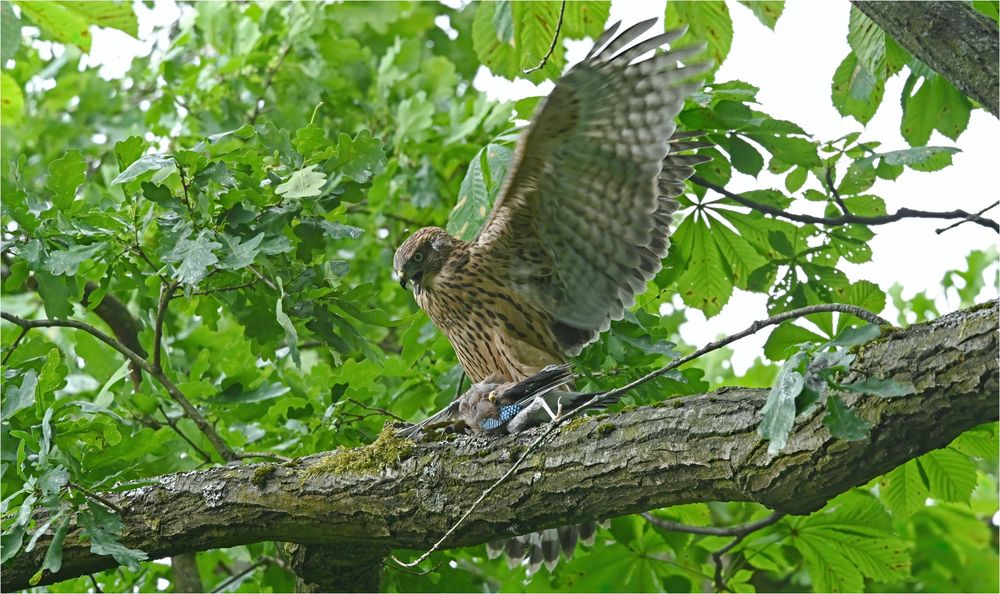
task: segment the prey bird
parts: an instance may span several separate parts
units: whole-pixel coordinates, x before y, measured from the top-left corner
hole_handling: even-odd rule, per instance
[[[683,28],[637,41],[656,22],[652,18],[618,33],[619,23],[612,26],[597,39],[588,55],[561,77],[520,138],[507,175],[491,211],[474,239],[465,242],[434,226],[417,230],[396,250],[393,266],[403,288],[411,287],[417,303],[449,339],[466,374],[477,384],[461,399],[409,432],[438,420],[460,418],[464,398],[471,429],[492,432],[520,427],[517,414],[477,390],[479,383],[520,382],[575,355],[624,314],[661,267],[669,246],[670,225],[686,180],[706,158],[688,152],[702,146],[688,134],[675,134],[675,119],[688,96],[702,86],[696,78],[711,65],[697,59],[705,46],[658,51],[684,34]],[[576,527],[565,527],[508,540],[504,548],[511,560],[529,559],[530,568],[556,563],[561,546],[570,557],[578,535]],[[549,390],[567,393],[572,387],[568,381]],[[593,534],[593,524],[582,526],[582,535]]]

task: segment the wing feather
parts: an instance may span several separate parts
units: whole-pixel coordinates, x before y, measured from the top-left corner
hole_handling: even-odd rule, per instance
[[[709,67],[707,63],[688,64],[704,47],[684,48],[642,57],[683,34],[683,30],[671,31],[636,43],[636,39],[650,28],[655,20],[641,22],[616,35],[617,23],[599,38],[585,60],[564,74],[519,142],[510,171],[493,210],[472,247],[477,257],[482,258],[516,291],[553,317],[556,336],[572,355],[622,315],[658,270],[669,245],[669,226],[678,205],[675,199],[701,157],[674,153],[699,147],[687,134],[674,137],[674,120],[688,95],[701,86],[692,79]]]

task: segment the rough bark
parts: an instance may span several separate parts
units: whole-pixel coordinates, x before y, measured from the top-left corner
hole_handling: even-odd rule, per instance
[[[198,569],[196,553],[185,553],[171,557],[171,574],[174,592],[204,592],[205,588],[201,580],[200,574]]]
[[[871,0],[851,0],[854,5],[890,35],[903,47],[968,96],[974,99],[995,116],[1000,117],[1000,68],[997,57],[1000,50],[997,25],[990,19],[978,12],[965,2],[946,1],[906,2],[891,2]]]
[[[966,429],[998,419],[998,314],[996,301],[927,323],[893,331],[859,349],[854,368],[859,375],[914,382],[918,393],[900,398],[856,397],[848,400],[872,427],[868,438],[850,443],[832,438],[822,423],[822,410],[799,420],[784,452],[774,457],[756,431],[767,390],[739,389],[677,399],[615,415],[592,417],[557,430],[454,534],[447,547],[462,546],[557,525],[638,512],[678,504],[716,500],[753,501],[791,513],[806,513],[820,508],[831,497],[882,474],[909,459],[945,445]],[[269,540],[371,552],[391,547],[427,550],[487,487],[499,478],[537,435],[530,432],[491,441],[473,437],[417,446],[409,457],[378,472],[330,472],[331,452],[281,465],[227,466],[161,477],[155,485],[105,495],[124,510],[123,544],[146,551],[153,558]],[[75,527],[65,539],[62,570],[41,576],[42,585],[115,566],[113,558],[93,554]],[[4,590],[21,589],[40,565],[48,544],[44,537],[32,552],[16,555],[3,570],[2,585]]]

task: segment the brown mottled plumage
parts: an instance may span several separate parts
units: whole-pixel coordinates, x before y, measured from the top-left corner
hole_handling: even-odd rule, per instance
[[[450,340],[467,375],[475,382],[518,382],[579,352],[625,313],[658,270],[669,246],[669,226],[685,181],[704,158],[677,153],[700,146],[675,133],[674,119],[688,95],[701,85],[690,78],[704,71],[708,64],[680,65],[701,52],[704,46],[657,53],[645,60],[638,59],[683,35],[682,29],[633,43],[656,19],[634,25],[616,37],[618,23],[602,34],[587,57],[561,78],[518,143],[509,172],[491,212],[476,238],[466,243],[435,227],[419,229],[397,249],[393,265],[404,288],[411,282],[416,301]],[[592,522],[578,527],[564,527],[503,541],[488,548],[491,556],[503,550],[512,564],[526,558],[532,572],[544,562],[551,569],[562,551],[571,557],[578,534],[593,539],[594,527]],[[433,418],[453,416],[463,404],[465,421],[482,422],[500,414],[488,399],[476,398],[475,385],[464,401],[456,402]]]
[[[673,139],[674,120],[686,97],[700,85],[688,80],[707,65],[681,66],[678,62],[701,53],[698,47],[662,53],[638,62],[634,60],[683,34],[676,30],[633,45],[633,41],[653,24],[649,21],[633,26],[612,40],[617,24],[599,38],[590,54],[562,77],[521,138],[508,175],[491,213],[474,241],[464,242],[435,227],[419,229],[397,249],[393,264],[403,286],[411,282],[416,300],[451,342],[466,373],[475,383],[497,373],[507,381],[521,380],[578,352],[623,314],[658,270],[669,245],[669,225],[684,183],[701,157],[675,154],[694,145]]]

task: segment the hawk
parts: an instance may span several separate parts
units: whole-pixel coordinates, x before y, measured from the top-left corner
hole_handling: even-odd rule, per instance
[[[622,315],[660,268],[669,245],[669,228],[683,184],[703,157],[676,153],[699,145],[675,134],[674,120],[689,95],[701,86],[691,79],[710,65],[681,63],[704,51],[702,45],[643,56],[682,36],[681,28],[633,44],[656,20],[638,23],[616,36],[617,23],[600,36],[585,59],[565,73],[535,114],[534,121],[521,136],[508,174],[490,214],[473,241],[461,241],[437,226],[417,230],[396,251],[393,265],[403,287],[411,285],[416,301],[451,342],[467,375],[476,383],[496,375],[506,381],[519,381],[577,354]]]
[[[483,391],[480,383],[520,382],[576,354],[624,314],[658,271],[669,246],[669,227],[685,182],[705,158],[679,153],[700,146],[687,135],[675,135],[674,120],[688,96],[701,86],[694,78],[711,64],[685,62],[703,52],[705,45],[655,53],[660,48],[684,35],[683,28],[636,41],[656,20],[640,22],[617,35],[619,24],[613,25],[598,38],[585,59],[565,73],[539,108],[530,127],[521,135],[509,171],[488,217],[473,241],[463,241],[434,226],[418,230],[396,250],[393,266],[404,289],[411,285],[416,301],[451,342],[466,373],[476,385],[460,399],[424,423],[461,415],[474,431],[507,428],[529,414],[503,406],[528,404],[512,399],[497,406],[495,388]],[[559,559],[560,547],[570,557],[578,537],[592,539],[595,527],[590,523],[513,538],[487,547],[491,557],[505,551],[511,564],[526,558],[532,572],[544,562],[550,569]],[[569,390],[568,381],[548,389]]]

